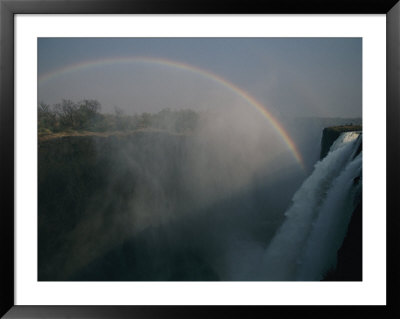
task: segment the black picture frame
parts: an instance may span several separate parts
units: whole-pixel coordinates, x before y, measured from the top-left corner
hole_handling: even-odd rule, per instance
[[[322,316],[332,318],[354,318],[369,315],[375,318],[394,318],[400,315],[398,298],[399,276],[398,248],[399,238],[399,220],[397,216],[399,205],[397,198],[398,165],[400,158],[398,143],[400,132],[400,69],[399,65],[400,47],[400,3],[396,0],[305,0],[265,1],[258,3],[249,1],[237,2],[154,0],[135,0],[131,1],[111,0],[55,0],[51,1],[25,0],[0,0],[1,37],[0,114],[0,179],[2,187],[0,194],[0,244],[1,248],[0,269],[0,315],[7,318],[155,318],[174,317],[178,318],[239,317],[304,317]],[[157,14],[216,14],[225,13],[254,14],[258,13],[271,14],[283,13],[287,14],[302,13],[325,14],[385,14],[387,23],[387,106],[386,110],[387,138],[387,165],[386,169],[387,183],[387,305],[383,306],[156,306],[15,306],[14,301],[14,122],[14,14],[37,14],[39,13],[88,14],[152,13]],[[382,215],[386,212],[375,212]]]

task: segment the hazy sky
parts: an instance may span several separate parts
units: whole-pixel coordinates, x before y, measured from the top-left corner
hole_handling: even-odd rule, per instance
[[[249,107],[239,94],[228,88],[229,82],[259,102],[277,116],[319,116],[360,117],[362,109],[362,38],[40,38],[38,44],[39,102],[53,104],[65,99],[77,101],[84,99],[97,99],[102,105],[103,112],[113,112],[116,105],[128,114],[146,112],[156,112],[166,107],[178,109],[187,108],[197,109],[217,107],[242,100],[244,107]],[[167,63],[153,63],[151,58],[170,61]],[[137,57],[146,58],[121,62],[121,58],[132,58]],[[214,75],[224,80],[226,84],[213,80]],[[185,68],[174,66],[171,62],[185,64]],[[85,67],[70,68],[78,63]],[[99,62],[88,66],[86,62]],[[51,77],[45,76],[52,73]]]

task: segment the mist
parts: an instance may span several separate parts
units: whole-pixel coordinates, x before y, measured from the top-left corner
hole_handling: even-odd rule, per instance
[[[336,253],[343,239],[353,207],[349,204],[355,195],[351,181],[360,174],[361,158],[353,163],[354,139],[341,144],[340,151],[320,159],[322,130],[327,126],[361,124],[361,39],[355,39],[235,39],[129,39],[87,39],[39,39],[39,103],[55,104],[64,99],[76,101],[96,99],[102,108],[97,118],[109,120],[145,114],[167,114],[172,111],[190,110],[196,114],[196,123],[187,130],[177,130],[174,117],[163,116],[156,126],[112,130],[105,128],[67,128],[57,125],[39,130],[39,223],[38,280],[89,281],[205,281],[319,280],[334,266]],[[84,65],[96,47],[96,61],[105,61],[118,50],[135,57],[146,52],[147,59],[88,64],[83,68],[68,65]],[[340,230],[336,240],[326,239],[326,245],[315,246],[327,224],[335,222]],[[162,54],[163,63],[153,63],[157,52]],[[337,210],[347,212],[347,217],[333,217]],[[303,218],[302,224],[290,221],[292,215]],[[210,48],[203,55],[195,53],[201,47]],[[232,55],[226,55],[226,45],[232,46]],[[291,238],[297,238],[296,243],[285,244]],[[314,263],[319,258],[330,262]],[[314,223],[321,226],[312,232]],[[72,55],[59,54],[64,50]],[[296,55],[289,49],[297,48]]]
[[[68,278],[83,278],[87,276],[99,279],[93,269],[99,267],[100,274],[108,254],[121,254],[115,261],[115,268],[108,271],[123,278],[138,275],[127,270],[125,274],[118,268],[122,258],[134,258],[131,266],[142,267],[148,270],[150,265],[161,263],[170,263],[171,271],[178,266],[176,259],[194,258],[199,265],[192,267],[190,271],[196,271],[196,267],[209,269],[219,281],[231,277],[226,272],[228,252],[242,240],[258,241],[262,246],[271,237],[295,189],[306,174],[272,124],[256,110],[243,108],[243,103],[231,104],[230,109],[216,108],[211,112],[202,113],[194,131],[189,134],[175,134],[167,132],[139,132],[123,137],[96,138],[92,146],[96,165],[103,172],[96,191],[82,200],[84,212],[66,237],[68,244],[57,252],[55,259],[64,259],[63,266],[59,265],[56,270]],[[169,280],[169,273],[155,265],[152,273],[140,279],[156,280],[152,277]],[[84,161],[86,155],[76,154],[76,158],[82,156]],[[119,252],[129,246],[128,251]],[[137,241],[142,243],[138,250]]]
[[[293,203],[300,197],[303,201],[298,214],[312,213],[306,224],[310,226],[315,218],[317,204],[330,186],[324,180],[332,180],[342,168],[337,159],[345,162],[348,158],[342,154],[318,166],[323,174],[331,169],[331,177],[321,177],[321,172],[311,174],[320,152],[320,146],[308,148],[314,153],[305,157],[304,166],[298,161],[274,125],[254,108],[249,110],[239,102],[228,110],[220,107],[208,112],[201,113],[194,129],[188,133],[176,133],[166,130],[142,130],[104,136],[72,136],[48,146],[57,157],[50,159],[58,164],[41,160],[47,169],[42,168],[50,177],[39,187],[43,192],[56,183],[63,183],[64,190],[54,193],[52,200],[59,204],[75,201],[75,216],[64,207],[56,206],[72,224],[68,227],[61,224],[62,232],[55,232],[48,220],[39,218],[40,224],[46,225],[41,232],[55,233],[54,248],[44,248],[50,244],[44,243],[41,247],[39,277],[43,280],[121,280],[169,281],[194,280],[208,281],[255,280],[294,280],[294,276],[284,277],[269,269],[265,259],[267,248],[279,239],[279,232]],[[282,256],[277,259],[284,263],[277,269],[284,271],[296,264],[296,255],[289,261],[284,261],[306,244],[307,232],[298,241],[296,247],[276,246]],[[298,190],[306,181],[316,189],[312,200]],[[50,206],[48,193],[39,193],[39,204]],[[287,236],[295,238],[297,223],[286,231]],[[298,134],[299,140],[314,130],[313,128]],[[173,127],[171,122],[161,123],[161,127]],[[39,243],[48,241],[47,236],[41,235]],[[299,125],[296,129],[300,133],[305,125]],[[312,135],[307,141],[313,143],[316,138]],[[338,123],[339,119],[330,119],[331,124]],[[307,150],[306,139],[301,148]],[[330,120],[324,119],[319,125],[323,125]],[[67,173],[59,172],[67,168]]]

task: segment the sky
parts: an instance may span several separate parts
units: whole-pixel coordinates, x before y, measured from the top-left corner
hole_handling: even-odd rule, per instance
[[[252,107],[242,96],[246,95],[277,116],[362,117],[362,38],[38,38],[38,102],[50,104],[60,103],[63,98],[78,101],[85,99],[96,99],[102,104],[102,113],[113,113],[117,108],[128,114],[147,112],[157,112],[165,108],[198,110],[218,108],[222,105],[226,107],[233,103],[242,103],[244,107]]]

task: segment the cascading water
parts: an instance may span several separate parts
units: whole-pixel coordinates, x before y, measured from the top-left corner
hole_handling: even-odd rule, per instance
[[[285,213],[286,219],[272,240],[263,257],[263,279],[281,281],[304,280],[321,280],[327,271],[335,265],[337,252],[343,241],[354,207],[355,197],[360,191],[362,183],[355,183],[355,179],[361,175],[361,168],[362,162],[361,153],[355,156],[361,142],[361,132],[347,132],[341,134],[331,147],[327,156],[316,164],[313,172],[295,194],[292,200],[292,205]]]

